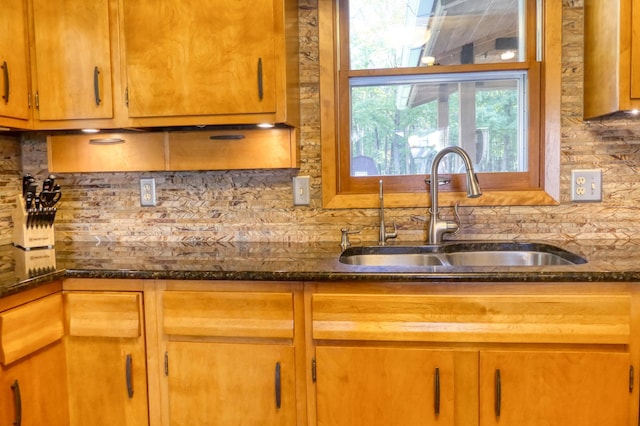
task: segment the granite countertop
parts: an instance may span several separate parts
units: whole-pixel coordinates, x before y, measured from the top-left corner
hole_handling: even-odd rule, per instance
[[[578,265],[531,267],[454,267],[432,266],[408,267],[379,267],[346,265],[339,262],[340,246],[334,243],[224,243],[212,244],[164,243],[155,242],[129,243],[57,242],[52,254],[36,250],[24,251],[10,245],[0,246],[0,296],[4,296],[63,277],[98,278],[289,281],[412,281],[421,283],[467,281],[502,282],[516,281],[537,282],[627,282],[640,281],[640,241],[585,240],[580,242],[558,243],[545,241],[586,258],[589,262]],[[25,257],[37,255],[41,260],[37,268],[25,268]],[[48,256],[52,256],[50,264],[46,264]],[[412,243],[403,242],[395,244],[408,245]]]

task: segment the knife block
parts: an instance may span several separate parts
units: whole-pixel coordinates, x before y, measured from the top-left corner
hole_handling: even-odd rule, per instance
[[[41,224],[29,224],[29,215],[26,209],[26,202],[22,196],[18,195],[17,200],[17,204],[12,214],[13,224],[13,230],[12,243],[17,246],[26,249],[46,247],[51,248],[55,245],[54,227],[53,223],[45,225]]]
[[[15,273],[22,280],[38,276],[56,271],[56,263],[55,250],[52,248],[39,248],[26,250],[20,247],[14,247],[13,251],[15,262]]]

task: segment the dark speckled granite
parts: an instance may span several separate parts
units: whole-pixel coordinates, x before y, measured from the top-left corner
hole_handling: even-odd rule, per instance
[[[325,243],[300,244],[292,243],[224,243],[208,245],[194,245],[174,243],[116,243],[60,242],[55,246],[56,260],[55,271],[29,277],[17,270],[17,257],[24,252],[11,246],[0,246],[0,296],[4,296],[64,277],[215,280],[306,281],[410,281],[421,283],[451,281],[520,282],[590,282],[601,281],[640,282],[640,241],[602,241],[587,240],[554,245],[584,257],[588,260],[587,264],[560,266],[528,267],[450,267],[434,266],[412,267],[373,267],[345,265],[338,261],[342,249],[337,244]]]
[[[533,267],[471,267],[459,268],[434,266],[414,267],[364,267],[341,264],[338,260],[342,250],[337,244],[325,243],[300,244],[292,243],[224,243],[212,245],[196,245],[156,243],[140,244],[120,244],[61,243],[56,246],[58,266],[66,270],[67,276],[101,278],[202,279],[255,280],[341,280],[376,280],[501,281],[640,281],[640,242],[590,241],[582,243],[554,244],[588,259],[588,263],[580,265]]]

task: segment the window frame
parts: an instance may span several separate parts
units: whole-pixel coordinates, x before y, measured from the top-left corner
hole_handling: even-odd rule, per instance
[[[536,13],[536,1],[539,5],[544,25],[541,50],[543,60],[539,62],[530,62],[529,73],[539,73],[529,78],[528,92],[541,94],[528,104],[532,107],[529,116],[529,151],[534,154],[530,160],[528,173],[481,173],[479,177],[484,196],[467,200],[463,174],[454,174],[449,185],[440,187],[440,203],[444,206],[458,202],[462,205],[554,205],[559,203],[560,127],[561,53],[562,3],[554,0],[535,0],[527,3],[528,15]],[[334,0],[318,0],[319,33],[320,96],[323,204],[324,208],[373,208],[378,206],[378,182],[381,178],[385,185],[385,206],[390,207],[425,207],[430,205],[430,198],[424,180],[428,175],[406,176],[376,176],[351,178],[352,186],[345,185],[344,180],[349,171],[340,166],[350,159],[349,140],[342,143],[340,135],[349,135],[350,119],[343,119],[349,115],[340,112],[350,110],[350,96],[340,96],[341,91],[349,90],[349,78],[355,76],[376,75],[376,70],[361,70],[343,71],[339,69],[340,55],[349,55],[339,44],[339,33],[345,34],[348,29],[340,25],[340,5],[345,3]],[[394,70],[398,75],[430,73],[467,72],[497,69],[495,64],[478,64],[469,66],[463,65]],[[524,66],[519,62],[499,64],[499,69],[512,70],[521,70]],[[529,40],[528,52],[535,57],[535,40]],[[514,175],[520,175],[519,179],[513,180]]]

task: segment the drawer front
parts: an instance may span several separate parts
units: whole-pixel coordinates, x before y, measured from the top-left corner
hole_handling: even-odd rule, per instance
[[[32,353],[62,338],[64,333],[62,294],[55,294],[0,313],[0,362],[6,365]]]
[[[353,340],[457,342],[488,342],[628,344],[630,339],[631,301],[630,296],[620,295],[515,296],[501,295],[385,295],[363,294],[315,294],[312,299],[312,331],[314,339]]]
[[[164,133],[160,132],[152,133],[115,133],[92,135],[67,135],[51,136],[47,137],[49,164],[49,171],[54,172],[103,172],[136,171],[154,171],[165,170],[164,141]]]
[[[163,295],[163,331],[167,335],[222,337],[284,338],[289,339],[293,338],[294,323],[293,316],[293,293],[211,292],[185,291],[165,291]]]
[[[294,132],[287,128],[277,128],[261,130],[237,130],[221,131],[169,132],[169,162],[168,166],[170,170],[217,170],[275,168],[291,168],[296,167],[296,157]]]
[[[141,294],[134,292],[129,293],[73,292],[65,292],[64,297],[66,312],[67,331],[70,336],[128,338],[136,338],[141,336],[142,325],[141,316]]]

